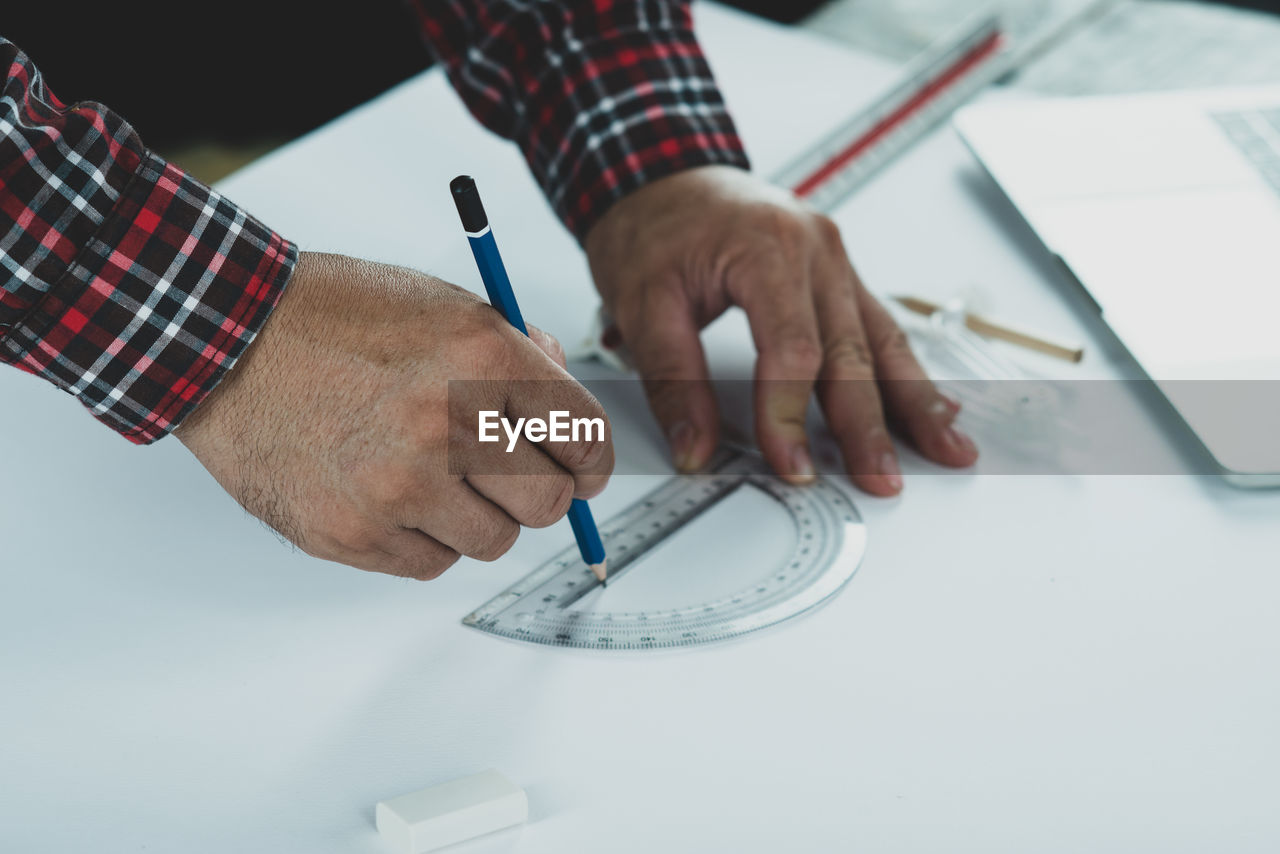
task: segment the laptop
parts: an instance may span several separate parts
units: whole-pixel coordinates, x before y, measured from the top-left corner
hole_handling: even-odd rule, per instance
[[[1280,85],[1274,86],[1135,95],[1045,99],[1012,97],[986,100],[958,111],[954,122],[963,139],[1040,238],[1089,295],[1105,321],[1199,439],[1229,482],[1241,486],[1280,486],[1280,201]]]

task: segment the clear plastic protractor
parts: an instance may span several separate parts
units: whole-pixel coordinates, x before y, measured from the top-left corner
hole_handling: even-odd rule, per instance
[[[643,572],[645,555],[680,529],[698,524],[699,516],[744,485],[751,484],[773,499],[772,505],[795,525],[794,548],[783,562],[751,573],[746,585],[726,596],[658,610],[616,611],[586,609],[580,606],[600,585],[572,544],[463,619],[464,625],[511,640],[555,646],[604,650],[638,650],[680,647],[726,640],[774,625],[810,610],[836,594],[854,576],[866,549],[866,526],[842,488],[824,477],[811,486],[793,487],[772,476],[759,458],[737,452],[723,452],[704,475],[675,477],[600,526],[609,554],[610,584],[624,584],[627,572]]]

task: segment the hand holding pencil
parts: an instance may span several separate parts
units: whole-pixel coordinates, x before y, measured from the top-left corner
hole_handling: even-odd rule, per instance
[[[310,555],[401,577],[430,580],[464,556],[493,561],[514,545],[522,526],[543,527],[560,522],[575,497],[590,497],[604,488],[613,466],[610,442],[557,446],[558,458],[523,440],[510,454],[497,445],[477,443],[475,412],[506,399],[509,411],[527,413],[563,410],[606,418],[598,402],[562,369],[560,349],[552,337],[532,328],[533,339],[516,331],[474,293],[420,272],[342,256],[306,252],[267,327],[219,385],[174,433],[226,489],[249,511]]]
[[[473,179],[468,176],[459,176],[451,182],[451,191],[476,261],[491,304],[513,328],[525,335],[529,334],[491,230],[488,219]],[[604,546],[587,502],[575,497],[572,501],[567,514],[583,560],[602,584],[607,579],[607,561]]]

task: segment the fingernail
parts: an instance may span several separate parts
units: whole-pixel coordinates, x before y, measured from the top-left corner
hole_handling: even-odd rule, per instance
[[[881,455],[879,465],[879,472],[884,477],[887,484],[893,491],[897,492],[902,490],[904,484],[900,469],[895,454],[887,451]]]
[[[695,469],[693,457],[696,434],[692,424],[686,421],[681,421],[671,426],[668,432],[668,439],[672,455],[673,463],[678,471],[687,472]]]
[[[960,410],[960,404],[943,395],[939,395],[928,407],[929,415],[938,421],[949,424],[958,414]]]
[[[977,450],[976,445],[972,439],[955,427],[949,427],[944,433],[945,441],[951,449],[965,455],[977,455]]]
[[[809,481],[816,477],[810,454],[806,446],[797,444],[793,449],[791,456],[793,477],[805,481]]]

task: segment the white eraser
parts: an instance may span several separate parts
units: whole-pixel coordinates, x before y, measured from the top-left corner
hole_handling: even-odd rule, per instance
[[[527,821],[528,805],[526,793],[496,770],[490,770],[383,801],[376,804],[375,821],[379,833],[405,854],[420,854]]]

